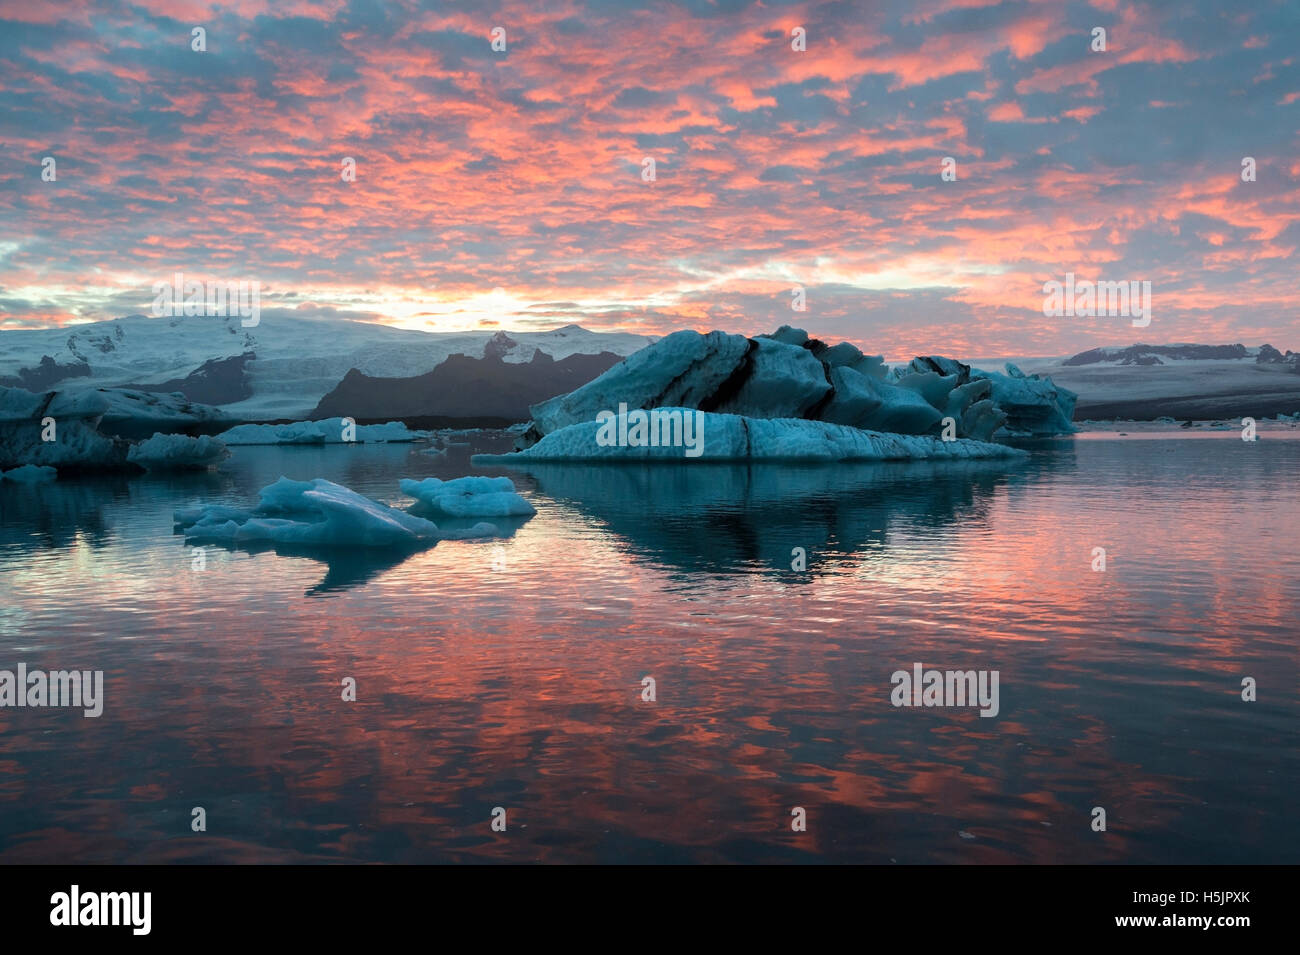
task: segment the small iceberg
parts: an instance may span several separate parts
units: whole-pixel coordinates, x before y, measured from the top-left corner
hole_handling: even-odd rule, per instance
[[[664,429],[652,423],[645,428],[645,411],[622,412],[616,416],[569,425],[550,433],[528,449],[504,455],[474,455],[474,464],[509,465],[531,461],[640,462],[649,460],[672,462],[752,460],[798,462],[1010,459],[1028,456],[1025,451],[1005,445],[962,438],[946,441],[934,437],[877,432],[818,420],[757,418],[676,408],[659,408],[649,412],[675,424],[690,421],[692,440],[684,447],[682,442],[653,440],[666,432],[686,434],[686,429]],[[630,440],[639,434],[652,440]],[[610,434],[621,438],[610,442]]]
[[[426,436],[426,432],[409,430],[402,421],[371,425],[357,425],[349,419],[336,417],[314,421],[305,421],[282,424],[247,424],[234,427],[216,436],[226,445],[233,446],[368,443],[400,443],[413,442]]]
[[[458,518],[475,517],[510,517],[535,515],[536,509],[516,491],[513,482],[507,477],[466,477],[445,481],[430,477],[421,481],[404,479],[399,482],[403,493],[418,500],[427,511]]]
[[[262,542],[315,547],[422,547],[447,539],[468,539],[500,536],[496,525],[481,522],[465,530],[441,529],[431,521],[374,501],[338,484],[319,478],[309,481],[295,481],[284,477],[261,491],[259,505],[248,511],[223,505],[212,505],[175,511],[176,531],[193,540],[233,544]]]
[[[29,465],[24,465],[4,472],[0,472],[0,479],[16,483],[31,484],[44,483],[55,480],[57,476],[57,471],[54,467]]]
[[[131,447],[127,456],[128,461],[152,471],[183,470],[204,470],[213,466],[230,454],[222,440],[208,436],[192,437],[184,435],[155,433],[151,438]]]

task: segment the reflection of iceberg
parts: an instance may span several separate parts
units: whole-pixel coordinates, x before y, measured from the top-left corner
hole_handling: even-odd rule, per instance
[[[325,565],[327,571],[321,581],[306,591],[306,596],[320,596],[344,591],[367,583],[376,577],[408,560],[418,548],[331,548],[275,543],[251,543],[203,542],[205,546],[216,546],[226,551],[253,554],[271,553],[280,558],[302,559]]]
[[[886,546],[899,529],[950,537],[988,512],[996,490],[1022,478],[999,463],[971,461],[965,462],[879,464],[870,466],[751,466],[743,464],[635,465],[595,469],[543,462],[520,464],[536,483],[538,492],[606,525],[636,557],[692,573],[723,573],[737,570],[791,572],[792,548],[801,547],[808,553],[808,573],[821,574],[834,564]]]
[[[220,494],[224,482],[214,471],[171,472],[128,478],[123,474],[85,475],[74,481],[62,480],[35,485],[8,483],[0,486],[0,545],[51,548],[85,547],[96,550],[123,540],[124,528],[133,525],[140,510],[155,514],[179,496]]]
[[[359,585],[441,541],[509,537],[535,512],[528,504],[529,514],[496,516],[493,523],[477,521],[471,516],[449,516],[435,524],[413,512],[427,505],[417,503],[408,511],[397,510],[327,480],[294,481],[284,477],[261,491],[259,504],[250,511],[218,504],[176,510],[174,531],[184,534],[188,542],[254,553],[272,551],[278,556],[307,558],[328,564],[327,576],[308,595],[327,593]],[[456,496],[468,499],[479,498],[501,510],[502,482],[513,489],[510,479],[465,478],[441,483],[463,492]]]

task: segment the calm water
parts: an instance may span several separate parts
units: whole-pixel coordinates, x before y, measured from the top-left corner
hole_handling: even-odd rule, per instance
[[[431,861],[1300,862],[1297,608],[1300,603],[1300,440],[1269,434],[1253,445],[1226,436],[1082,437],[1037,449],[1029,461],[1009,466],[722,467],[471,469],[470,450],[504,450],[509,440],[485,437],[437,458],[410,446],[239,449],[217,475],[72,482],[33,488],[0,485],[0,667],[103,669],[106,709],[98,720],[64,709],[0,709],[0,862]],[[412,556],[294,555],[209,548],[202,572],[171,525],[173,508],[214,501],[246,506],[276,477],[324,477],[402,505],[397,478],[509,473],[540,512],[505,542],[447,542]],[[890,675],[917,662],[940,669],[999,670],[1001,715],[986,720],[973,709],[892,707]],[[1240,700],[1241,677],[1258,680],[1258,703]],[[1106,808],[1108,832],[1091,831],[1092,806]],[[793,806],[807,809],[808,831],[790,831]],[[340,700],[342,678],[356,678],[358,701]],[[194,806],[207,810],[207,832],[190,831]],[[507,832],[488,826],[495,806],[507,808]],[[1093,547],[1107,548],[1107,571],[1091,570]],[[807,550],[807,571],[790,570],[794,547]],[[656,702],[641,701],[644,676],[656,679]]]

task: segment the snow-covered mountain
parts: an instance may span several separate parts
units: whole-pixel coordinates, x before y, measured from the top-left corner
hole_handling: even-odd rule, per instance
[[[267,316],[256,327],[244,328],[237,317],[195,317],[155,318],[139,315],[95,323],[51,329],[0,332],[0,383],[36,390],[58,389],[72,392],[95,388],[129,386],[145,390],[184,391],[191,399],[219,406],[231,416],[251,420],[304,418],[353,368],[370,377],[399,378],[425,374],[456,353],[477,359],[489,353],[511,363],[527,363],[540,351],[559,361],[571,355],[631,354],[655,339],[635,334],[592,332],[573,324],[545,332],[427,332],[347,320]]]
[[[1246,415],[1261,418],[1300,411],[1300,356],[1288,350],[1285,354],[1268,344],[1262,346],[1181,344],[1139,345],[1092,349],[1064,358],[1023,360],[1023,371],[1044,375],[1078,394],[1075,420],[1152,420],[1163,416],[1185,419],[1239,418]]]

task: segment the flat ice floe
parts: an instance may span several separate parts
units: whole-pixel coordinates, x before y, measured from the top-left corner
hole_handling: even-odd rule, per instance
[[[403,493],[418,500],[425,509],[452,517],[494,517],[529,516],[536,513],[535,508],[515,491],[514,483],[508,477],[466,477],[445,481],[430,477],[421,481],[404,479],[399,482]]]
[[[305,421],[282,424],[246,424],[235,427],[217,436],[223,443],[230,446],[362,443],[394,443],[413,442],[425,436],[425,432],[409,430],[403,422],[391,422],[373,425],[356,425],[341,417],[336,417],[314,421]]]
[[[424,546],[446,539],[466,539],[500,536],[496,525],[481,522],[465,530],[442,529],[435,523],[367,498],[338,484],[319,478],[309,481],[295,481],[284,477],[261,491],[259,505],[248,511],[219,504],[175,511],[176,530],[192,540],[234,544],[262,542],[308,546],[398,547]]]
[[[633,439],[637,415],[648,415],[645,411],[625,412],[611,419],[578,423],[553,431],[527,450],[503,455],[475,455],[472,461],[484,464],[508,464],[532,461],[719,461],[752,460],[829,462],[834,461],[967,460],[1023,457],[1027,452],[1004,445],[968,439],[945,441],[931,437],[878,432],[816,420],[756,418],[675,408],[655,408],[661,422],[676,414],[693,419],[693,448],[667,442],[645,443]],[[627,441],[608,441],[611,432],[629,437]],[[654,435],[654,425],[647,432]]]
[[[11,482],[28,484],[43,483],[55,480],[57,476],[57,469],[46,466],[24,465],[4,472],[0,472],[0,479]]]

